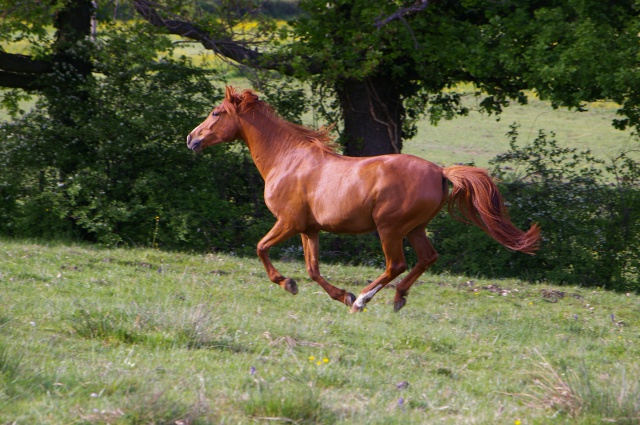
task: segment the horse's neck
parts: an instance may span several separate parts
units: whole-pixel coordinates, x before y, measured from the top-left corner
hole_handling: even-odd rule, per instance
[[[296,156],[300,149],[308,148],[297,138],[286,127],[283,123],[275,122],[269,118],[256,114],[250,122],[246,120],[243,126],[245,141],[255,164],[263,178],[266,178],[272,170],[280,164],[290,164],[291,159]]]

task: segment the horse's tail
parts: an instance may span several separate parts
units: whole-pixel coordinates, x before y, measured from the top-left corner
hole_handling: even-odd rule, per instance
[[[532,224],[531,228],[526,232],[519,229],[512,224],[502,198],[496,185],[486,171],[480,168],[467,166],[454,166],[443,168],[443,175],[454,185],[448,199],[448,211],[456,219],[463,222],[475,224],[497,241],[508,248],[532,255],[540,246],[540,227],[536,224]]]

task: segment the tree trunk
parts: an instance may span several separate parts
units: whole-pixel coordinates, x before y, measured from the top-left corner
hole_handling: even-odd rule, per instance
[[[400,153],[402,146],[402,123],[405,113],[399,91],[394,88],[390,78],[381,76],[367,78],[364,81],[349,79],[338,85],[336,89],[344,120],[343,141],[345,145],[345,155],[354,156],[373,156],[385,154]]]
[[[73,0],[66,3],[65,7],[57,12],[54,18],[54,28],[56,28],[54,47],[54,54],[75,67],[81,73],[86,75],[91,72],[91,67],[89,59],[83,50],[79,56],[76,50],[77,46],[87,40],[91,33],[91,21],[94,10],[92,0]]]
[[[92,77],[93,66],[90,55],[90,47],[91,21],[94,9],[92,0],[69,0],[65,5],[54,17],[55,38],[53,46],[53,72],[44,80],[46,84],[41,91],[42,95],[48,99],[48,112],[52,123],[74,130],[83,126],[91,114],[95,113],[94,105],[90,102],[90,96],[88,84]],[[56,165],[63,176],[73,174],[91,157],[95,148],[88,140],[84,140],[80,133],[78,137],[82,140],[73,147],[74,154],[59,159]],[[64,145],[68,144],[64,131],[54,137],[60,138],[59,143]]]
[[[72,96],[76,96],[81,100],[86,100],[86,94],[82,86],[91,75],[92,65],[89,53],[86,44],[91,33],[91,22],[94,9],[92,0],[73,0],[66,3],[65,7],[56,13],[54,20],[54,28],[56,28],[55,41],[53,46],[54,56],[54,67],[64,75],[63,81],[55,81],[63,87],[55,87],[53,94],[54,98],[60,95],[60,90]],[[50,95],[45,89],[45,95]]]

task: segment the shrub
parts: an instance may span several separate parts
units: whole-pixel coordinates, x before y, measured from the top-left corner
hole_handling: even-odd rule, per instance
[[[77,98],[78,91],[63,89],[76,83],[74,74],[62,72],[56,76],[52,91],[41,97],[33,110],[21,118],[0,126],[0,133],[5,141],[0,146],[0,233],[30,237],[71,237],[111,245],[124,244],[201,250],[230,249],[242,243],[266,212],[260,196],[261,182],[244,149],[233,146],[218,147],[198,156],[187,150],[184,141],[186,136],[221,97],[223,92],[212,84],[220,77],[210,71],[194,67],[186,57],[173,57],[171,41],[166,37],[120,26],[105,31],[93,47],[94,78],[83,83],[81,99]]]
[[[497,157],[492,161],[494,174],[503,182],[500,186],[514,223],[524,229],[534,222],[539,223],[543,230],[543,246],[537,255],[532,257],[507,251],[477,229],[468,226],[463,227],[441,214],[430,227],[441,256],[433,270],[488,276],[517,276],[531,279],[590,286],[599,286],[621,290],[637,289],[640,282],[640,194],[638,187],[640,180],[640,168],[638,163],[625,152],[608,164],[597,159],[588,151],[559,147],[552,135],[541,131],[533,142],[521,147],[517,143],[518,133],[515,124],[510,131],[510,151]]]

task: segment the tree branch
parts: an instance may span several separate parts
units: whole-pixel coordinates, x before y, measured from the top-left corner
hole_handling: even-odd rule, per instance
[[[0,71],[0,87],[9,88],[15,88],[22,89],[26,91],[35,90],[39,90],[45,87],[38,83],[38,76],[35,74],[21,74],[10,72]]]
[[[150,23],[157,27],[166,29],[169,33],[186,37],[199,42],[207,49],[239,63],[254,67],[272,69],[276,68],[275,64],[265,64],[261,53],[255,50],[250,49],[230,39],[215,40],[211,34],[197,27],[191,23],[174,19],[164,19],[157,10],[158,4],[151,0],[134,0],[134,9]]]
[[[42,85],[38,83],[38,78],[42,75],[52,71],[53,69],[53,63],[47,61],[37,60],[25,55],[8,53],[0,50],[0,87],[13,88],[18,88],[26,90],[37,90],[42,88]]]
[[[0,70],[17,73],[37,74],[41,74],[49,72],[53,69],[52,63],[47,61],[37,60],[25,55],[8,53],[0,50]]]
[[[404,15],[410,14],[417,13],[425,9],[432,3],[437,0],[420,0],[420,3],[407,7],[398,9],[397,11],[385,18],[377,20],[374,25],[379,28],[395,20],[404,20]]]
[[[251,49],[228,37],[217,39],[210,33],[189,22],[173,19],[164,19],[158,11],[160,7],[154,0],[134,0],[134,8],[141,16],[154,26],[165,29],[171,34],[178,35],[200,42],[206,48],[228,59],[253,68],[276,70],[286,75],[294,75],[295,69],[291,64],[291,58],[266,59],[265,55],[256,50]],[[309,61],[306,70],[312,74],[318,74],[322,69],[322,65]]]

